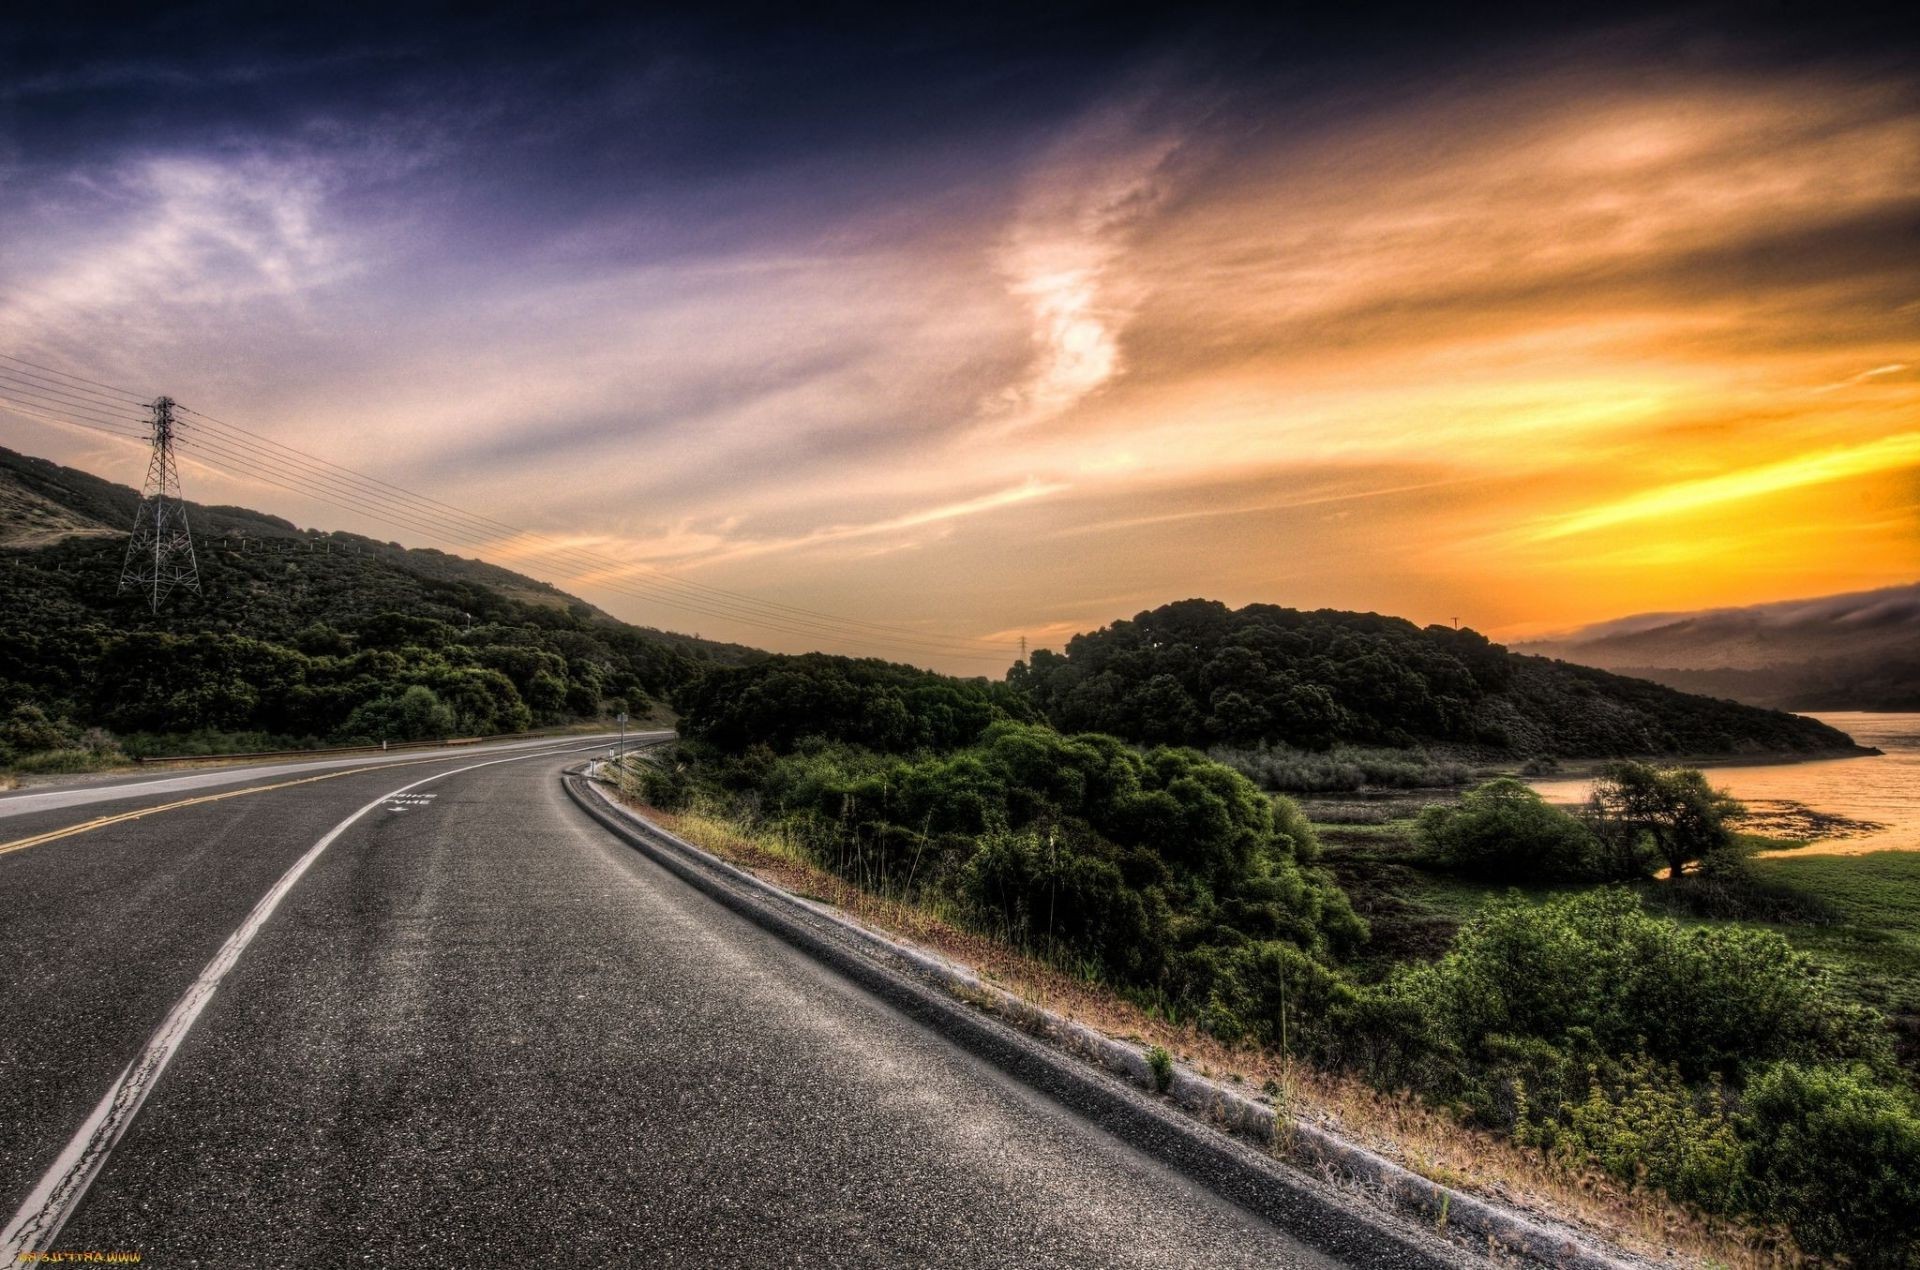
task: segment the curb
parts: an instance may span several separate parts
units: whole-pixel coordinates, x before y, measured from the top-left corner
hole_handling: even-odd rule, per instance
[[[785,892],[649,822],[579,774],[585,767],[570,770],[561,778],[571,799],[602,825],[686,882],[851,978],[906,1013],[1092,1119],[1095,1123],[1317,1247],[1353,1265],[1402,1267],[1464,1264],[1470,1255],[1429,1231],[1466,1235],[1490,1254],[1579,1270],[1626,1270],[1635,1263],[1599,1252],[1576,1238],[1424,1177],[1313,1125],[1279,1119],[1272,1107],[1176,1066],[1166,1097],[1186,1115],[1135,1092],[1157,1089],[1143,1050],[1032,1005],[937,955],[882,937],[825,907]],[[1394,1229],[1387,1216],[1332,1193],[1273,1156],[1276,1133],[1284,1137],[1290,1163],[1313,1166],[1366,1191],[1372,1201],[1422,1229]]]

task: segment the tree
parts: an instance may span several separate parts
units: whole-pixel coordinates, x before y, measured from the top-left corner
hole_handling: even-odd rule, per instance
[[[356,707],[341,730],[349,738],[365,737],[377,740],[412,740],[444,738],[455,731],[457,722],[454,712],[431,690],[418,684],[407,688],[397,696],[380,697]]]
[[[1460,873],[1511,882],[1596,879],[1607,870],[1600,846],[1583,820],[1545,802],[1539,794],[1518,780],[1500,777],[1464,794],[1457,805],[1430,805],[1419,817],[1419,836],[1438,864]]]
[[[1733,837],[1727,822],[1744,814],[1743,806],[1723,791],[1712,788],[1698,769],[1660,767],[1623,759],[1607,765],[1596,782],[1590,799],[1594,814],[1604,825],[1649,837],[1660,856],[1668,863],[1671,878],[1680,878],[1688,864],[1732,847]]]

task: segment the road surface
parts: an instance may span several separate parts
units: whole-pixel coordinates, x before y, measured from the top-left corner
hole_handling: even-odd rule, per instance
[[[0,805],[0,923],[6,1027],[0,1046],[0,1218],[14,1213],[15,1248],[137,1252],[152,1266],[1310,1266],[1330,1263],[1295,1239],[1107,1136],[663,872],[574,807],[556,779],[582,741],[474,751],[315,771],[215,773],[189,790],[90,786],[86,802]]]

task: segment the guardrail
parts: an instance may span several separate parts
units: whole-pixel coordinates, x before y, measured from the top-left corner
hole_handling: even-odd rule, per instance
[[[344,756],[423,749],[467,746],[487,742],[538,739],[551,736],[557,739],[567,737],[570,733],[525,732],[487,736],[448,738],[366,745],[259,751],[197,754],[134,756],[135,764],[245,761],[256,759],[284,759],[329,756]]]

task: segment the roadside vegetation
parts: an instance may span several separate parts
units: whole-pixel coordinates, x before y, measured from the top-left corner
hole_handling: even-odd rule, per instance
[[[1278,1056],[1327,1082],[1358,1081],[1387,1097],[1404,1090],[1436,1116],[1498,1137],[1548,1168],[1603,1171],[1625,1187],[1760,1229],[1784,1221],[1803,1253],[1899,1265],[1920,1256],[1920,1104],[1887,1017],[1773,928],[1798,902],[1737,831],[1736,810],[1695,772],[1621,761],[1605,769],[1592,805],[1576,813],[1546,804],[1519,782],[1495,779],[1408,821],[1330,827],[1333,852],[1294,801],[1264,793],[1240,771],[1190,749],[1054,731],[1021,693],[870,662],[780,657],[706,676],[681,696],[683,742],[636,778],[649,804],[766,840],[864,895],[930,915],[1117,996],[1147,1016],[1234,1054]]]

